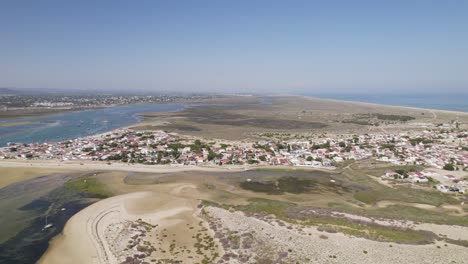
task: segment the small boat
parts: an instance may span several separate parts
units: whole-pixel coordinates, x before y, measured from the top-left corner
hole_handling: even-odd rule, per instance
[[[48,220],[48,216],[46,216],[45,223],[45,225],[42,230],[46,230],[53,227],[54,225],[52,223],[48,223],[47,218]]]

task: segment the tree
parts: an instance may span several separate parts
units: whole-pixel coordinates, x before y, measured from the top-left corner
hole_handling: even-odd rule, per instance
[[[307,157],[307,161],[312,161],[313,160],[312,156],[308,156],[310,157]]]
[[[455,170],[455,168],[453,164],[449,163],[447,164],[445,164],[443,168],[443,169],[451,171]]]
[[[218,155],[211,150],[210,149],[208,156],[208,160],[210,161],[216,158]]]

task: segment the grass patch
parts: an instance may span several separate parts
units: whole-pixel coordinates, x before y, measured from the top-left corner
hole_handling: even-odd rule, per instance
[[[313,217],[304,222],[305,224],[319,226],[330,232],[338,232],[353,236],[366,238],[372,240],[390,242],[410,244],[426,244],[431,243],[436,238],[435,234],[428,232],[405,229],[393,228],[369,223],[363,224],[340,218],[317,217]]]
[[[307,192],[309,188],[315,184],[312,180],[304,179],[300,179],[296,177],[288,177],[282,177],[275,181],[262,182],[254,181],[246,181],[241,183],[240,187],[246,190],[257,192],[261,192],[271,194],[283,194],[284,192],[297,194]]]
[[[311,180],[305,179],[299,179],[295,177],[283,177],[279,179],[278,180],[278,188],[283,192],[292,193],[297,194],[307,192],[309,188],[313,186],[314,184],[315,183]]]
[[[370,205],[374,204],[379,201],[386,200],[399,201],[411,203],[418,203],[439,206],[446,203],[449,204],[457,204],[460,202],[458,200],[447,194],[439,192],[433,191],[429,191],[410,189],[405,187],[389,188],[384,186],[380,186],[375,190],[362,191],[354,193],[354,198],[357,200]]]
[[[450,239],[445,239],[446,242],[457,245],[465,247],[468,247],[468,241],[466,240],[462,240],[458,239],[460,240]]]
[[[368,168],[363,168],[361,169],[357,168],[356,170],[363,173],[372,175],[378,177],[379,177],[384,174],[386,170],[398,171],[402,171],[405,173],[416,171],[420,171],[424,170],[424,166],[412,165],[403,165],[401,166],[386,166],[375,168],[370,167]]]
[[[354,198],[357,200],[367,204],[372,204],[376,203],[379,199],[380,196],[378,192],[374,191],[362,191],[354,194]]]
[[[247,205],[236,206],[236,209],[242,211],[252,213],[261,213],[272,214],[279,218],[284,219],[286,218],[285,214],[285,210],[290,207],[295,205],[294,203],[272,200],[260,198],[252,198],[247,201],[251,202]]]
[[[79,179],[67,182],[64,185],[65,188],[71,190],[81,193],[89,195],[90,197],[97,198],[106,198],[112,196],[112,194],[106,187],[103,183],[98,180],[94,178],[86,178],[84,179]]]
[[[405,170],[420,170],[420,167],[414,166],[390,166],[376,169],[364,169],[346,170],[344,173],[348,178],[351,181],[364,187],[364,190],[354,193],[354,199],[370,205],[382,200],[403,201],[401,202],[427,204],[437,206],[445,203],[450,204],[459,204],[459,201],[452,196],[451,195],[435,191],[430,191],[415,189],[411,189],[407,187],[401,187],[390,188],[375,181],[369,176],[366,174],[377,175],[382,175],[386,169],[398,170],[396,169]]]
[[[380,241],[410,244],[424,244],[431,243],[436,237],[433,233],[406,229],[392,228],[370,223],[366,224],[351,221],[343,218],[327,217],[318,217],[310,216],[304,221],[299,222],[286,214],[286,209],[297,206],[297,204],[280,201],[258,198],[251,198],[248,205],[238,206],[235,208],[238,210],[250,213],[260,213],[273,214],[278,218],[288,222],[309,225],[318,226],[330,232],[338,232],[354,236]]]
[[[248,190],[256,192],[261,192],[271,194],[280,194],[282,193],[274,182],[266,182],[266,183],[254,181],[250,182],[246,181],[240,184],[240,187],[246,190]]]
[[[456,225],[464,226],[468,226],[468,217],[447,215],[447,214],[418,208],[410,206],[396,205],[392,205],[385,208],[373,209],[368,209],[358,208],[350,206],[338,204],[330,204],[331,207],[347,212],[348,212],[369,217],[383,217],[388,218],[410,220],[418,222],[423,222],[439,224]]]
[[[250,170],[252,171],[269,172],[295,172],[299,171],[300,172],[305,172],[309,171],[304,169],[298,168],[278,168],[267,167],[265,168],[257,168]]]

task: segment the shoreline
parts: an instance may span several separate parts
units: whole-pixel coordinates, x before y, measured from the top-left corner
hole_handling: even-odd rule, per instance
[[[108,108],[123,106],[146,104],[144,103],[136,103],[134,104],[108,105],[104,105],[89,107],[82,107],[74,109],[43,109],[46,111],[35,113],[32,111],[42,110],[42,109],[33,109],[15,110],[0,111],[0,120],[8,121],[14,119],[33,118],[65,113],[70,112],[75,112]],[[291,94],[281,95],[258,95],[254,97],[297,97],[307,99],[321,100],[339,103],[350,103],[378,107],[383,107],[400,108],[414,110],[436,111],[442,113],[468,115],[468,112],[442,109],[419,107],[399,105],[375,103],[359,101],[328,98],[313,96]],[[200,105],[190,106],[190,104],[200,103],[196,101],[192,102],[183,102],[173,102],[151,103],[148,104],[156,104],[160,105],[167,104],[181,104],[185,105],[185,108],[177,111],[180,111],[190,107],[195,107]],[[135,115],[144,118],[148,115],[151,116],[152,112],[142,112]],[[19,112],[17,113],[11,113],[16,116],[3,116],[4,113],[11,112]],[[168,112],[157,112],[161,114],[166,113],[171,113],[172,111]]]
[[[29,118],[35,118],[46,117],[52,115],[64,114],[64,113],[84,111],[88,110],[92,110],[103,109],[117,106],[119,105],[107,105],[109,106],[104,105],[104,106],[83,107],[73,108],[64,108],[60,109],[60,108],[55,109],[51,108],[39,109],[30,109],[12,110],[0,111],[0,120],[10,121],[11,120],[19,120]]]
[[[290,95],[300,97],[306,99],[322,100],[340,103],[348,103],[359,104],[377,107],[382,107],[399,108],[411,110],[416,110],[433,111],[450,114],[468,115],[468,112],[449,110],[440,109],[426,108],[417,107],[409,106],[395,105],[391,105],[376,103],[357,101],[346,100],[329,98],[323,98],[314,96],[298,95]]]
[[[98,260],[102,261],[108,258],[99,254],[100,249],[107,257],[111,252],[111,245],[101,247],[96,244],[92,247],[94,242],[88,239],[94,235],[87,231],[94,229],[104,238],[105,227],[99,227],[100,223],[93,224],[95,220],[105,214],[115,215],[121,222],[113,222],[108,218],[100,224],[107,226],[118,225],[123,221],[131,220],[135,221],[137,214],[129,214],[123,207],[123,202],[133,204],[132,199],[147,195],[130,193],[124,198],[115,205],[116,199],[111,206],[102,207],[97,214],[89,212],[94,205],[88,206],[78,212],[70,218],[61,233],[49,241],[49,247],[38,263],[72,263],[71,258],[80,259],[87,263],[93,263]],[[334,173],[334,168],[318,167],[308,167],[272,165],[265,166],[251,165],[227,165],[223,166],[211,165],[150,165],[126,163],[115,161],[70,160],[66,161],[58,160],[0,160],[0,168],[32,168],[55,169],[75,171],[97,171],[120,172],[166,173],[173,173],[193,171],[227,173],[261,169],[282,170],[292,170],[325,171],[329,173]],[[352,104],[368,105],[378,107],[405,109],[430,111],[434,115],[433,122],[437,119],[437,113],[444,113],[461,115],[466,116],[468,112],[458,112],[446,110],[428,109],[400,106],[393,106],[362,102],[346,101],[305,96],[293,96],[310,100],[318,100]],[[137,114],[138,117],[143,117],[134,124],[120,127],[115,129],[130,129],[137,124],[144,122],[145,113]],[[152,207],[148,207],[149,212],[143,215],[149,219],[158,219],[157,214]],[[74,240],[79,244],[78,249],[84,251],[84,255],[88,254],[88,259],[74,251]],[[180,111],[192,107],[188,104],[182,104],[184,108],[168,112],[157,112],[162,114]],[[106,134],[113,130],[103,132],[78,138],[93,137]],[[68,238],[68,242],[64,243],[71,229],[74,238]],[[120,211],[117,215],[112,210],[118,207]],[[49,262],[51,252],[53,252],[53,261]],[[179,213],[171,211],[173,217]],[[74,227],[66,229],[70,224]],[[91,228],[89,222],[93,222]],[[114,196],[110,199],[120,196]],[[72,219],[81,219],[80,221]]]
[[[179,166],[163,165],[155,165],[133,164],[114,162],[109,165],[107,162],[95,162],[85,161],[69,162],[71,161],[64,162],[52,160],[31,160],[27,161],[23,160],[0,160],[0,168],[44,168],[53,169],[51,168],[67,169],[75,171],[86,170],[120,171],[133,172],[165,173],[170,172],[198,171],[207,172],[235,172],[261,169],[282,170],[299,170],[322,171],[331,173],[335,172],[334,168],[283,166],[279,165],[275,166],[255,166],[249,165],[215,166],[194,166],[183,165]]]
[[[279,96],[271,95],[267,95],[263,96],[257,96],[258,98],[267,97],[294,97],[301,98],[305,100],[317,100],[334,103],[347,104],[353,104],[366,106],[404,110],[423,111],[429,111],[433,116],[433,120],[437,120],[437,113],[464,116],[462,117],[468,116],[468,112],[462,112],[456,111],[413,107],[393,105],[388,105],[364,102],[342,100],[300,95],[283,95]],[[173,111],[151,112],[143,112],[134,114],[137,120],[134,123],[116,128],[115,129],[132,129],[146,122],[148,117],[156,116],[169,115],[194,107],[201,106],[199,105],[193,105],[188,102],[184,103],[179,103],[184,107]],[[62,113],[69,112],[90,111],[98,109],[109,108],[121,106],[140,105],[138,104],[131,104],[127,105],[117,105],[85,109],[67,110]],[[7,121],[3,123],[0,123],[0,127],[14,127],[16,123],[20,124],[21,121],[11,122],[12,118],[4,118],[0,116],[0,121]],[[108,133],[114,129],[110,129],[99,133],[78,137],[79,138],[83,138]],[[45,115],[61,114],[60,112],[55,113],[50,113]],[[38,118],[43,116],[38,115],[37,116],[33,116],[30,118]],[[158,105],[167,104],[169,103],[157,103]],[[27,123],[36,123],[32,120]],[[60,142],[65,140],[61,140],[59,141],[50,141],[53,142]],[[67,140],[75,139],[74,137]],[[16,118],[20,120],[21,118]]]
[[[135,248],[129,248],[127,242],[130,238],[136,243],[155,247],[170,243],[168,239],[161,239],[167,233],[173,233],[171,238],[186,244],[190,238],[194,234],[193,227],[187,227],[201,220],[196,216],[198,200],[182,197],[184,192],[195,188],[195,186],[185,183],[172,185],[172,190],[168,193],[160,193],[156,191],[142,191],[132,192],[111,197],[94,203],[78,212],[68,220],[62,232],[51,241],[47,250],[39,259],[38,263],[119,263],[135,254],[140,254],[139,246]],[[171,252],[160,251],[158,257],[162,258],[173,257]],[[149,253],[138,259],[149,262],[151,258],[157,258]],[[178,257],[188,263],[195,260],[186,254]],[[190,248],[193,252],[196,248]]]

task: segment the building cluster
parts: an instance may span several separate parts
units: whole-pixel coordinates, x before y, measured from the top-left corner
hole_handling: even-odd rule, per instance
[[[397,184],[401,183],[424,184],[430,183],[436,189],[441,192],[447,193],[448,192],[454,192],[463,194],[468,191],[468,178],[458,177],[454,176],[449,173],[444,173],[438,172],[431,170],[426,169],[421,171],[411,171],[407,172],[403,169],[397,170],[393,171],[394,170],[386,170],[384,174],[380,177],[383,179]]]
[[[38,95],[0,95],[0,109],[4,111],[41,108],[68,108],[72,109],[77,108],[89,108],[105,106],[134,104],[149,103],[168,103],[181,102],[218,97],[214,95],[199,95],[195,94],[191,95],[166,95],[162,94],[158,95],[102,95],[98,94],[94,95],[58,95],[54,94]]]
[[[425,132],[414,136],[403,135],[384,135],[372,134],[344,136],[338,139],[328,138],[320,138],[317,142],[309,141],[280,141],[270,140],[252,143],[213,142],[205,143],[199,140],[185,139],[168,134],[163,131],[137,131],[125,129],[120,129],[104,134],[55,143],[33,143],[29,144],[11,143],[6,147],[0,149],[0,159],[27,159],[82,160],[118,161],[132,163],[156,164],[203,165],[242,165],[246,164],[271,165],[286,165],[302,167],[331,167],[346,160],[359,160],[372,158],[397,165],[415,164],[450,170],[468,167],[468,151],[466,147],[468,140],[468,132]]]

